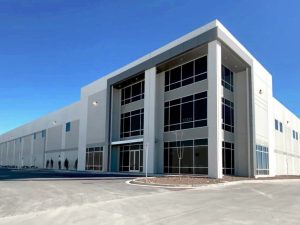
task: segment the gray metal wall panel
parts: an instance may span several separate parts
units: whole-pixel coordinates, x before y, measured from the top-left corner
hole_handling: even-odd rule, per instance
[[[187,96],[195,94],[202,92],[207,91],[208,87],[207,79],[202,81],[198,82],[172,90],[164,93],[164,101],[169,101]]]
[[[202,127],[198,128],[195,128],[182,130],[182,139],[180,140],[187,140],[198,139],[207,138],[208,136],[208,127]],[[176,132],[167,132],[165,133],[164,134],[164,140],[165,142],[172,141],[176,141]]]
[[[76,120],[71,122],[71,128],[69,132],[66,132],[65,137],[65,149],[76,148],[78,148],[79,134],[79,120]]]
[[[133,111],[139,109],[144,108],[144,100],[141,100],[137,101],[124,105],[121,106],[121,113],[125,113]]]
[[[60,125],[47,129],[47,150],[54,150],[61,149],[62,145],[62,131],[63,125]]]
[[[33,159],[34,157],[31,151],[31,143],[32,145],[31,140],[32,136],[31,135],[29,136],[24,137],[22,141],[25,143],[23,143],[22,160],[22,165],[25,166],[32,166],[33,164]]]
[[[39,168],[43,168],[44,166],[44,161],[45,145],[46,137],[42,137],[42,132],[38,132],[36,136],[36,139],[33,140],[33,146],[32,150],[33,154],[32,164],[37,167]],[[60,135],[58,139],[61,140],[61,136]]]
[[[98,92],[93,95],[89,96],[88,101],[87,123],[87,131],[86,136],[87,134],[86,144],[90,144],[102,142],[105,142],[106,132],[105,134],[106,128],[106,90],[105,90]],[[93,103],[95,101],[99,102],[97,103],[99,104],[95,106]]]

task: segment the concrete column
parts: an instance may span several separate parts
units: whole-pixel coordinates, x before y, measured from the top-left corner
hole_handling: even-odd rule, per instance
[[[221,83],[221,70],[222,66],[221,55],[221,44],[217,41],[213,41],[208,44],[208,176],[214,178],[222,178],[222,111],[221,94],[222,90]]]
[[[147,150],[148,152],[147,167],[148,173],[155,173],[155,132],[156,120],[155,116],[156,112],[156,101],[155,103],[156,95],[156,67],[151,68],[145,71],[145,88],[144,111],[144,140],[143,169],[145,173],[146,171],[146,162]]]
[[[86,155],[86,149],[87,123],[87,118],[88,104],[88,100],[87,98],[83,98],[81,101],[81,106],[82,112],[80,116],[79,133],[78,155],[78,165],[77,170],[80,171],[85,171]]]

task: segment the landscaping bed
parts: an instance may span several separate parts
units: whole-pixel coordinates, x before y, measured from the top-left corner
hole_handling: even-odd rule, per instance
[[[206,176],[192,176],[184,175],[182,176],[166,176],[158,177],[144,178],[140,178],[136,179],[133,183],[140,184],[152,185],[173,186],[198,186],[210,184],[214,184],[230,182],[232,181],[245,180],[250,179],[246,177],[226,176],[224,176],[223,179],[217,179],[209,178]]]
[[[186,175],[178,176],[180,175],[176,175],[172,176],[163,176],[159,177],[141,178],[136,179],[130,183],[137,184],[149,185],[164,186],[190,186],[190,187],[207,185],[212,184],[226,183],[231,182],[245,180],[271,180],[292,179],[300,179],[300,176],[290,176],[292,175],[284,176],[267,177],[253,178],[246,177],[230,176],[225,176],[224,175],[222,179],[216,179],[210,178],[206,176],[192,176]]]

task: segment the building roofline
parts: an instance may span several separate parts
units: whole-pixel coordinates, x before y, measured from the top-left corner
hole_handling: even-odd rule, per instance
[[[1,134],[0,135],[0,143],[7,141],[11,141],[16,139],[20,136],[26,136],[31,134],[37,132],[41,131],[40,123],[44,125],[42,129],[47,129],[51,127],[60,125],[62,120],[66,119],[64,118],[63,118],[65,114],[70,115],[68,114],[73,115],[73,118],[70,118],[70,121],[72,121],[76,118],[76,114],[73,113],[77,111],[78,109],[78,118],[79,120],[80,101],[78,101],[71,104],[59,109],[59,110],[51,112],[43,116],[33,120],[20,126]],[[31,130],[31,128],[36,126],[38,129]],[[57,121],[57,124],[53,124],[52,121]],[[23,135],[18,135],[20,131]]]
[[[222,24],[217,20],[213,20],[213,21],[203,26],[192,31],[187,34],[182,36],[175,40],[170,42],[167,44],[149,53],[142,57],[108,74],[103,76],[95,81],[81,88],[81,95],[82,97],[87,96],[93,93],[93,90],[99,90],[99,86],[101,86],[101,82],[103,82],[124,72],[132,69],[147,61],[148,61],[157,56],[191,39],[201,35],[214,28],[218,27],[219,24]]]
[[[274,96],[273,98],[273,102],[274,102],[282,107],[285,111],[289,113],[291,117],[292,116],[295,117],[298,121],[300,124],[300,118],[288,108],[280,101],[276,98]]]
[[[256,64],[258,64],[268,72],[255,58],[246,48],[246,47],[239,42],[219,20],[215,19],[209,23],[192,31],[161,47],[151,52],[116,70],[112,72],[105,75],[91,83],[86,85],[81,88],[81,97],[86,97],[106,88],[106,81],[119,75],[129,70],[134,71],[136,70],[134,69],[142,66],[139,66],[148,62],[154,58],[159,56],[170,50],[175,48],[195,38],[203,35],[213,29],[217,29],[217,36],[216,38],[234,50],[239,52],[244,60],[250,65],[252,66],[254,60]]]

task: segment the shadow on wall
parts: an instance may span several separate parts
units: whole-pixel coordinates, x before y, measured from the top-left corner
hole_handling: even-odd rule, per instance
[[[73,165],[70,165],[69,160],[66,158],[64,162],[63,167],[62,166],[61,160],[59,160],[57,166],[58,164],[58,169],[61,170],[61,169],[68,170],[77,170],[78,163],[78,159],[76,159]],[[47,160],[46,163],[46,169],[53,169],[54,167],[54,162],[52,158],[50,159],[52,160]]]

